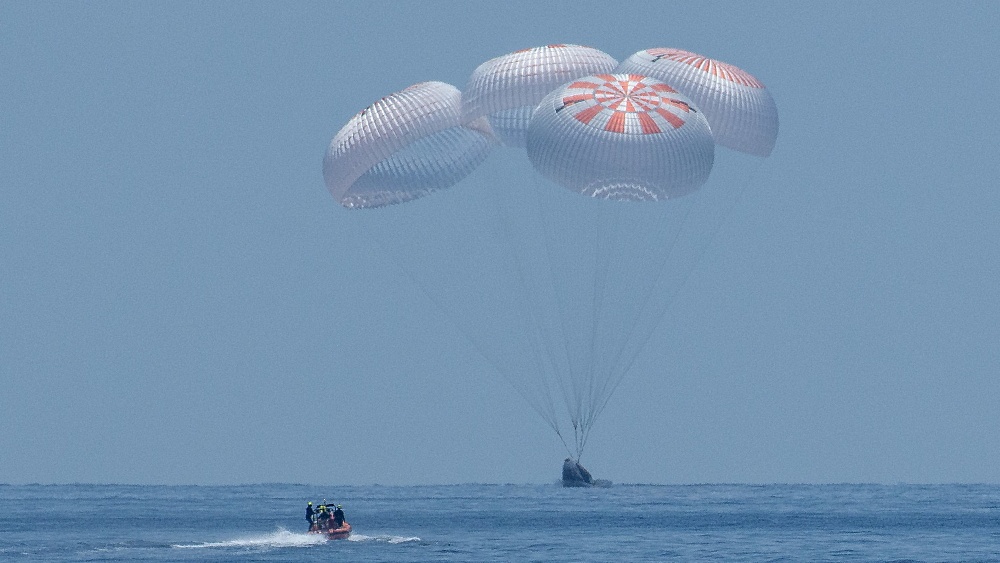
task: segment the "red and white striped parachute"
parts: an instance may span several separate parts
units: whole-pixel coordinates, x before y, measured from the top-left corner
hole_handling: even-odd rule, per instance
[[[588,196],[611,199],[644,200],[662,200],[687,194],[704,184],[711,170],[714,156],[714,144],[708,122],[689,99],[661,81],[635,74],[598,74],[578,79],[553,91],[543,99],[534,113],[528,133],[527,152],[535,168],[555,182]]]
[[[778,131],[778,118],[776,106],[770,94],[758,79],[738,67],[683,50],[664,48],[655,48],[637,52],[620,64],[614,72],[642,74],[661,80],[687,95],[706,116],[717,144],[752,155],[764,157],[769,156],[774,146]]]

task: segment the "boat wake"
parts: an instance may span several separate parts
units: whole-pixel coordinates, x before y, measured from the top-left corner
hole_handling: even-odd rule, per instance
[[[274,532],[266,534],[246,536],[224,541],[189,544],[172,544],[172,548],[186,549],[209,548],[248,548],[255,549],[309,547],[327,543],[326,535],[319,534],[295,533],[284,529],[280,529]],[[370,542],[394,544],[400,544],[421,541],[419,537],[381,534],[373,535],[353,534],[345,541],[356,542]]]
[[[247,536],[231,540],[216,542],[209,542],[194,544],[173,544],[172,548],[267,548],[306,547],[326,543],[326,537],[321,535],[302,533],[294,533],[284,529],[280,529],[272,533],[260,535]]]
[[[409,537],[388,535],[377,535],[369,536],[358,534],[352,534],[348,539],[348,541],[361,542],[380,542],[394,544],[399,544],[413,542],[420,542],[421,538],[413,536]]]

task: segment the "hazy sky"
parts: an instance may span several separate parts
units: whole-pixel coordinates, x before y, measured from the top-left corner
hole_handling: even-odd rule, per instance
[[[382,3],[119,2],[13,2],[0,5],[0,482],[242,483],[246,482],[385,483],[554,482],[565,452],[553,433],[402,268],[396,251],[366,235],[367,219],[338,207],[322,184],[321,157],[333,134],[356,112],[383,96],[424,79],[462,86],[478,63],[520,48],[564,41],[597,47],[620,60],[645,47],[679,47],[739,65],[767,83],[780,111],[781,129],[776,148],[700,260],[667,316],[598,421],[583,461],[595,475],[621,482],[1000,482],[1000,220],[1000,204],[999,3],[780,3],[432,2]],[[525,164],[511,150],[499,154],[454,191],[508,180]]]

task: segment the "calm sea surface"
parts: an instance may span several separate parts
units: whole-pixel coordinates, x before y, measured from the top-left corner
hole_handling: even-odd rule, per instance
[[[892,486],[870,485],[713,485],[667,486],[619,485],[604,489],[564,489],[556,485],[496,485],[323,487],[281,484],[240,486],[0,485],[0,561],[539,561],[595,562],[622,561],[1000,561],[1000,485]],[[342,504],[355,532],[349,541],[327,541],[305,534],[304,502],[326,499]]]

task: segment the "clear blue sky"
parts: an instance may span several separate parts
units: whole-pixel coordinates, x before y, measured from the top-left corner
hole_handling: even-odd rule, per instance
[[[0,482],[246,483],[263,482],[364,483],[553,482],[565,453],[549,429],[388,256],[327,193],[321,177],[321,156],[333,135],[358,109],[419,80],[440,80],[461,87],[478,63],[516,49],[561,41],[595,46],[619,59],[656,45],[683,48],[739,65],[767,83],[780,109],[781,130],[775,151],[698,264],[677,303],[597,423],[584,461],[595,475],[623,482],[1000,482],[1000,220],[997,86],[1000,74],[1000,3],[978,3],[483,3],[11,2],[0,7]],[[494,181],[482,172],[470,182]]]

